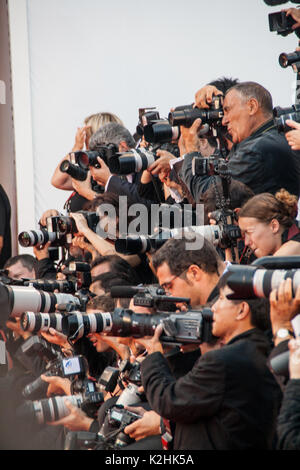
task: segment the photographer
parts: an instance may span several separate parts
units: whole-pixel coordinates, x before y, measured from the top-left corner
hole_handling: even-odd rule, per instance
[[[221,124],[226,127],[233,145],[228,155],[228,168],[231,173],[232,177],[242,182],[251,188],[255,194],[266,192],[274,194],[282,188],[299,198],[300,190],[300,161],[298,152],[292,151],[287,142],[284,135],[278,132],[273,121],[273,109],[272,98],[269,92],[259,84],[254,82],[243,82],[231,87],[225,95],[223,106],[224,116]],[[222,93],[215,87],[205,87],[196,94],[196,106],[202,108],[209,107],[205,100]],[[201,124],[201,120],[197,120],[189,130],[193,133]],[[203,176],[200,184],[209,183],[211,176]]]
[[[300,351],[300,343],[299,339],[293,339],[289,341],[288,345],[290,353],[289,360],[289,380],[285,389],[280,412],[278,418],[277,430],[278,434],[278,441],[277,450],[300,450],[300,432],[299,434],[300,426],[299,414],[300,406],[300,363],[299,359]]]
[[[161,416],[175,422],[174,449],[205,450],[229,450],[272,449],[276,429],[276,416],[279,410],[281,395],[280,389],[267,366],[267,355],[271,346],[263,332],[269,327],[268,316],[268,303],[263,299],[231,301],[227,297],[231,292],[226,283],[226,273],[219,282],[220,296],[213,306],[213,334],[222,341],[223,347],[204,353],[190,372],[178,380],[174,379],[163,356],[159,337],[162,330],[158,327],[154,336],[148,347],[148,355],[141,364],[142,381],[145,392],[152,409]]]
[[[90,198],[94,198],[91,183],[91,178],[89,174],[86,179],[87,180],[81,182],[71,177],[68,173],[62,172],[60,168],[62,161],[66,160],[70,160],[70,153],[67,155],[61,160],[55,170],[50,183],[55,187],[62,190],[73,191],[66,202],[69,210],[74,211],[81,210]],[[81,151],[85,148],[89,150],[89,142],[92,135],[102,126],[108,123],[113,122],[123,125],[121,119],[112,113],[102,112],[104,113],[99,113],[93,114],[85,118],[83,127],[79,127],[76,132],[74,144],[72,148],[71,153]]]
[[[238,223],[244,238],[245,246],[249,247],[255,256],[258,258],[271,255],[276,256],[291,256],[300,254],[300,231],[296,223],[297,209],[297,198],[283,189],[275,194],[265,193],[259,194],[250,199],[243,205],[239,212]]]
[[[191,308],[195,308],[212,302],[218,294],[217,285],[220,277],[224,272],[226,265],[220,257],[212,244],[199,235],[191,234],[186,235],[179,239],[174,238],[170,239],[158,250],[153,254],[152,263],[161,287],[167,292],[174,296],[179,296],[183,293],[190,299]],[[188,244],[191,243],[199,242],[197,249],[189,249]]]
[[[122,177],[117,175],[113,175],[108,166],[102,158],[98,157],[97,160],[100,166],[100,169],[93,166],[89,167],[92,176],[97,183],[104,187],[105,192],[113,193],[119,196],[120,195],[127,196],[130,201],[143,203],[149,206],[147,199],[141,198],[138,193],[137,189],[137,185],[140,180],[141,173],[135,173]],[[131,134],[125,127],[115,123],[109,123],[99,129],[90,139],[90,150],[97,150],[102,146],[113,144],[117,147],[119,152],[123,153],[135,148],[136,144]]]

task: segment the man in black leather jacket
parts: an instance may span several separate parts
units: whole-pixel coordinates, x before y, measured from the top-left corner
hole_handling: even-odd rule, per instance
[[[300,152],[291,150],[283,134],[278,133],[273,121],[273,106],[271,94],[262,86],[254,82],[242,82],[230,88],[225,95],[223,108],[225,113],[221,124],[227,127],[228,136],[232,142],[228,147],[232,147],[227,157],[229,170],[233,178],[238,180],[250,187],[255,194],[266,192],[275,193],[282,188],[299,197],[300,193]],[[195,146],[195,136],[201,124],[201,120],[197,119],[189,130],[184,129],[184,140],[186,152],[181,172],[181,177],[190,190],[196,201],[212,182],[212,176],[206,176],[192,175],[191,164],[193,157],[200,156]],[[208,107],[207,103],[208,97],[223,93],[213,86],[207,86],[197,92],[196,97],[196,104],[198,108]]]

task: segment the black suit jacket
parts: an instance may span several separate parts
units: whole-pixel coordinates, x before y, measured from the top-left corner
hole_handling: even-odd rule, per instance
[[[141,365],[142,382],[150,407],[163,417],[175,422],[176,426],[174,444],[174,449],[199,450],[225,450],[268,449],[272,448],[275,431],[275,424],[281,398],[281,389],[267,366],[267,356],[269,349],[269,343],[262,331],[252,329],[234,338],[226,345],[220,349],[209,351],[199,358],[190,372],[176,381],[173,376],[163,355],[159,353],[154,353],[145,358]]]

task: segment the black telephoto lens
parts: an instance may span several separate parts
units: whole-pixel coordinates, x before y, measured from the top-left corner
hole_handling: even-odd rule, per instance
[[[78,166],[73,164],[69,161],[68,160],[64,160],[61,164],[60,166],[60,170],[65,173],[69,174],[73,179],[80,181],[85,181],[87,177],[87,171],[84,169]]]

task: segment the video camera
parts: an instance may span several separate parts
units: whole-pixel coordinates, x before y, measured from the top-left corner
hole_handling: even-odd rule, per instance
[[[85,315],[81,313],[73,313],[67,316],[62,319],[62,332],[69,338],[73,339],[82,337],[90,333],[100,333],[104,332],[108,335],[113,336],[139,338],[147,336],[153,336],[156,327],[161,323],[163,326],[164,332],[160,338],[162,343],[171,344],[181,344],[210,342],[214,339],[211,332],[212,320],[212,313],[210,309],[204,309],[200,311],[189,311],[185,313],[179,313],[161,312],[154,314],[140,314],[128,309],[115,308],[114,312],[96,313]]]

